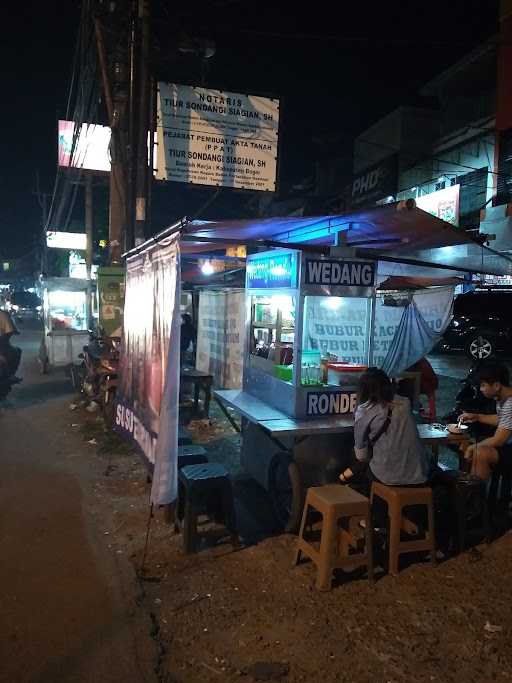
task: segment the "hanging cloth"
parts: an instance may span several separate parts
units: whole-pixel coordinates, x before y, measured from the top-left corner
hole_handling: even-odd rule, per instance
[[[401,319],[381,368],[391,377],[398,375],[430,352],[441,339],[443,333],[437,333],[429,326],[412,298],[409,303],[404,309]]]

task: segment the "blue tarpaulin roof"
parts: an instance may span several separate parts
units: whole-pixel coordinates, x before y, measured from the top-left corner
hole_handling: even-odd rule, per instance
[[[162,232],[162,236],[171,230],[180,229],[183,235],[182,250],[184,254],[199,254],[224,248],[227,241],[235,244],[257,242],[277,242],[299,248],[303,245],[327,246],[335,244],[337,233],[343,232],[347,246],[370,252],[364,255],[404,263],[418,263],[424,266],[434,266],[480,273],[512,275],[512,260],[477,243],[470,234],[414,206],[414,202],[400,202],[396,204],[374,207],[349,214],[308,217],[296,216],[234,220],[200,221],[183,221]],[[159,239],[158,235],[149,241],[148,245]]]

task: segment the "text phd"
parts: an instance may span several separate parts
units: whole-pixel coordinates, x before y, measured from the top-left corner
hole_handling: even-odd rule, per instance
[[[306,259],[306,265],[305,284],[324,285],[361,286],[373,287],[375,275],[375,267],[373,263],[369,262],[354,262],[322,259],[322,260]]]
[[[343,414],[352,413],[355,411],[357,402],[357,393],[327,392],[310,392],[307,397],[307,415],[320,415]]]

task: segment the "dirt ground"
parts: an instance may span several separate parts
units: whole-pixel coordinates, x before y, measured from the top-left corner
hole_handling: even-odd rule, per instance
[[[8,448],[2,441],[2,547],[0,616],[5,617],[0,640],[0,679],[7,683],[31,681],[159,681],[163,683],[195,683],[278,680],[288,683],[455,681],[482,682],[512,679],[511,533],[433,567],[417,560],[394,578],[379,572],[374,586],[361,574],[337,574],[331,592],[320,593],[314,588],[315,570],[310,562],[291,568],[295,537],[278,534],[266,494],[238,470],[238,438],[213,404],[211,420],[194,420],[187,425],[196,443],[204,444],[211,460],[225,462],[233,478],[242,547],[236,550],[211,524],[204,527],[209,536],[195,555],[183,555],[181,535],[176,535],[159,508],[150,519],[149,492],[145,469],[136,455],[105,428],[98,416],[83,409],[69,410],[70,397],[50,400],[47,392],[61,389],[51,384],[32,387],[2,419],[2,435],[9,434]],[[448,405],[458,383],[444,377],[442,401]],[[15,539],[22,529],[29,530],[26,537]]]
[[[110,503],[103,510],[96,492],[98,483],[105,477],[106,461],[85,438],[75,413],[69,410],[71,385],[62,372],[41,377],[35,360],[39,338],[36,331],[24,330],[21,341],[24,352],[22,371],[24,381],[0,407],[0,682],[5,683],[117,683],[123,681],[154,681],[159,649],[152,632],[153,626],[148,612],[138,605],[140,592],[136,583],[133,563],[114,547],[105,531],[114,529],[115,515]]]
[[[198,553],[187,557],[182,551],[181,539],[164,520],[162,510],[157,510],[151,522],[142,583],[145,608],[149,611],[159,649],[158,679],[170,683],[195,683],[246,680],[282,680],[288,682],[393,681],[487,681],[512,679],[512,628],[510,579],[512,536],[509,532],[488,546],[481,545],[432,569],[429,563],[414,562],[396,578],[380,573],[373,587],[362,574],[337,575],[330,593],[318,593],[314,586],[315,570],[310,562],[291,568],[295,540],[293,536],[260,534],[261,539],[236,550],[210,526],[204,528],[211,534]],[[148,518],[148,485],[144,483],[144,469],[133,456],[109,455],[109,475],[96,482],[95,491],[102,509],[109,511],[103,522],[113,548],[127,555],[137,568],[142,567]],[[203,420],[189,424],[196,441],[209,442],[218,449],[224,434],[231,439],[227,426],[214,416],[211,427]]]

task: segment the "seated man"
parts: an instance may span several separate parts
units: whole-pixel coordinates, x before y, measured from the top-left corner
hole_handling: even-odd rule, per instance
[[[507,367],[501,364],[489,362],[483,365],[479,372],[480,390],[485,397],[495,399],[497,414],[463,413],[460,419],[464,422],[476,422],[497,427],[494,435],[468,447],[465,453],[465,459],[471,462],[471,473],[476,475],[485,481],[489,478],[492,469],[496,466],[512,468],[512,389],[509,385],[509,373]]]

